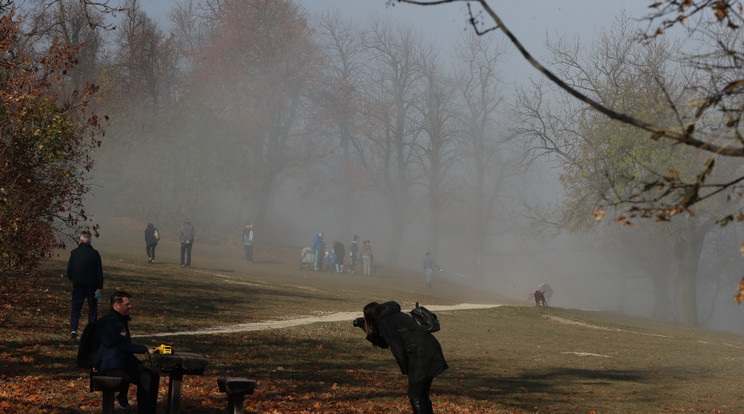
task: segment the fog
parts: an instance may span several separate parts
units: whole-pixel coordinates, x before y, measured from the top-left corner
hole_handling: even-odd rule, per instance
[[[152,222],[164,232],[174,234],[184,218],[191,218],[201,243],[239,243],[244,222],[256,224],[256,251],[277,244],[297,249],[311,245],[315,234],[323,231],[326,241],[339,240],[348,248],[354,234],[371,242],[377,264],[421,271],[425,251],[433,251],[435,262],[446,270],[436,276],[473,288],[527,300],[540,283],[549,283],[554,292],[551,306],[614,311],[678,322],[678,286],[674,278],[675,265],[664,245],[674,240],[674,234],[643,254],[632,249],[633,239],[654,245],[646,233],[603,221],[582,232],[549,231],[534,210],[560,207],[566,197],[558,177],[562,171],[550,157],[525,164],[522,144],[506,132],[514,126],[508,112],[514,87],[528,85],[529,76],[538,77],[503,43],[504,57],[500,64],[501,82],[498,89],[505,100],[493,120],[500,132],[493,134],[498,161],[486,186],[494,195],[484,246],[485,260],[480,264],[473,263],[472,216],[471,160],[462,158],[447,170],[452,180],[442,196],[443,214],[433,223],[428,183],[423,181],[430,165],[425,162],[409,171],[411,183],[401,194],[385,195],[392,186],[376,185],[376,174],[383,174],[377,157],[365,153],[365,175],[361,163],[349,167],[345,163],[331,127],[304,117],[287,136],[293,162],[274,176],[256,178],[272,167],[271,160],[255,160],[255,151],[241,160],[240,156],[256,149],[240,144],[245,137],[224,119],[197,109],[180,119],[163,113],[147,123],[113,120],[94,172],[88,207],[94,217],[128,217],[145,223]],[[733,302],[741,241],[744,235],[738,228],[711,232],[705,242],[713,246],[703,251],[699,260],[697,278],[698,314],[701,327],[744,333],[743,309]],[[365,27],[370,18],[395,19],[396,24],[409,25],[438,47],[446,66],[457,65],[453,39],[468,32],[462,7],[450,8],[402,6],[380,7],[385,1],[309,1],[300,2],[314,19],[326,11],[338,12]],[[561,31],[573,36],[586,36],[609,22],[618,11],[607,6],[586,9],[585,2],[566,2],[512,2],[505,6],[504,19],[539,58],[544,51],[543,42],[546,32]],[[167,31],[172,2],[150,1],[141,6]],[[667,262],[656,271],[670,273],[664,288],[670,301],[660,307],[650,271],[658,262]],[[394,210],[394,202],[404,194],[410,199],[405,210]],[[642,13],[647,2],[634,0],[625,6]],[[400,240],[395,242],[396,222],[404,224]],[[618,240],[618,232],[627,232],[627,238]],[[306,145],[297,141],[309,136]],[[636,227],[652,226],[640,222]]]

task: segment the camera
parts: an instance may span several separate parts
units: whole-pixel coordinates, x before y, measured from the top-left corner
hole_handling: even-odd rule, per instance
[[[355,319],[352,321],[354,327],[359,327],[363,329],[364,329],[365,325],[365,322],[363,317],[359,317]]]

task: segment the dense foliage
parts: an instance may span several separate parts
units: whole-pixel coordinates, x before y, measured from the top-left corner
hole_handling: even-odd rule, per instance
[[[24,273],[35,269],[41,259],[49,257],[53,248],[65,245],[58,235],[75,233],[86,225],[87,218],[83,205],[84,197],[89,188],[86,178],[93,165],[92,150],[100,144],[97,137],[101,131],[98,118],[87,110],[88,101],[96,92],[96,86],[88,85],[83,90],[65,91],[63,85],[67,71],[72,68],[77,50],[70,48],[62,42],[54,41],[42,52],[35,51],[21,30],[19,19],[11,12],[0,17],[0,126],[2,132],[0,142],[0,276]]]

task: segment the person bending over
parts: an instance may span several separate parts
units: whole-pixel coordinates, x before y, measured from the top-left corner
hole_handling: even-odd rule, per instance
[[[366,305],[363,310],[363,326],[359,326],[366,332],[366,339],[376,346],[384,349],[389,347],[401,370],[408,378],[408,388],[407,392],[414,414],[429,414],[433,413],[432,403],[429,397],[430,388],[434,378],[448,368],[439,342],[434,336],[426,332],[408,315],[401,312],[400,305],[393,301],[382,303],[372,302]]]

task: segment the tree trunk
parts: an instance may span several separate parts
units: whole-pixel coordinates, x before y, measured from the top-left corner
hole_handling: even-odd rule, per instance
[[[675,255],[677,259],[678,266],[677,283],[680,317],[680,322],[687,325],[694,326],[698,326],[698,321],[696,297],[696,279],[699,261],[702,250],[706,232],[702,230],[703,224],[698,224],[699,218],[698,221],[689,220],[683,233],[677,240],[675,244]]]

